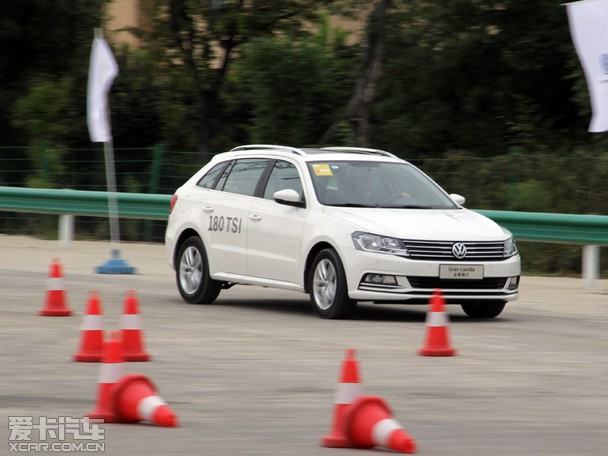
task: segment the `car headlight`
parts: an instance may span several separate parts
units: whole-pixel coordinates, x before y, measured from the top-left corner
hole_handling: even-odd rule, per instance
[[[504,243],[504,247],[503,254],[504,257],[509,257],[513,256],[517,254],[517,248],[516,243],[512,236],[511,237],[507,239]]]
[[[356,249],[369,252],[389,254],[404,256],[409,256],[408,251],[404,248],[400,239],[361,232],[355,232],[351,235]]]

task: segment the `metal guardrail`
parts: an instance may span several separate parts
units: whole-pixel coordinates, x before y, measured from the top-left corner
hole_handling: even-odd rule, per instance
[[[608,245],[608,216],[594,215],[563,214],[532,212],[499,211],[486,210],[476,211],[490,218],[511,231],[518,240],[524,240],[542,242],[555,242],[575,244],[589,244]]]
[[[65,189],[40,189],[13,187],[0,187],[0,210],[6,211],[68,215],[108,217],[108,192],[71,190]],[[167,220],[171,195],[132,193],[120,193],[116,193],[120,218],[148,219],[153,220]]]
[[[583,276],[588,285],[592,285],[594,280],[599,276],[599,245],[608,245],[608,216],[482,210],[478,211],[511,231],[517,240],[558,243],[583,244]],[[60,189],[38,189],[0,186],[0,211],[6,211],[53,214],[62,215],[60,222],[60,233],[71,233],[70,228],[66,225],[73,225],[73,216],[93,216],[106,217],[108,213],[108,196],[107,192]],[[116,193],[120,218],[159,220],[167,220],[171,195],[132,193]]]
[[[490,218],[511,231],[518,240],[587,244],[608,245],[608,216],[592,215],[558,214],[549,213],[478,210],[478,212]],[[0,210],[5,211],[106,217],[108,213],[107,192],[58,189],[38,189],[0,186]],[[121,218],[164,220],[168,218],[170,195],[134,193],[116,193]]]

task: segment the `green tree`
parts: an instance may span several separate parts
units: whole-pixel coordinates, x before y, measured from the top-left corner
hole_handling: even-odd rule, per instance
[[[69,0],[28,0],[24,1],[0,1],[0,78],[0,137],[5,143],[18,144],[27,144],[27,137],[13,125],[10,118],[15,102],[29,90],[36,81],[69,77],[86,81],[86,69],[88,65],[88,54],[93,28],[101,25],[105,0],[80,0],[76,2]]]
[[[64,148],[68,127],[64,119],[69,105],[72,81],[69,77],[58,80],[46,80],[34,82],[29,89],[26,95],[16,101],[13,112],[13,124],[24,132],[29,140],[28,154],[33,167],[37,171],[26,178],[26,185],[32,187],[47,187],[52,186],[63,172],[63,167],[61,161],[65,151]]]
[[[161,128],[161,103],[163,87],[159,80],[159,75],[155,74],[155,65],[149,53],[145,50],[133,49],[124,46],[116,50],[116,57],[119,68],[119,73],[112,86],[110,97],[110,105],[112,125],[112,131],[117,147],[124,148],[134,148],[153,145],[163,141],[163,132]]]
[[[352,136],[356,145],[369,146],[371,133],[371,109],[375,100],[378,84],[382,76],[384,63],[386,58],[386,35],[390,26],[389,19],[389,9],[393,7],[393,0],[377,0],[373,5],[371,10],[367,16],[365,39],[360,67],[356,75],[352,93],[342,111],[320,138],[319,143],[326,143],[335,138],[340,126],[347,121],[351,127]]]
[[[269,37],[255,39],[242,48],[242,57],[235,67],[234,77],[230,81],[230,86],[235,88],[240,99],[246,101],[244,108],[252,114],[247,131],[252,142],[271,143],[278,141],[299,145],[314,144],[334,117],[337,107],[341,107],[351,88],[350,79],[351,71],[350,67],[351,55],[344,43],[345,33],[339,30],[331,30],[326,17],[315,33],[296,38],[291,36]]]
[[[149,3],[149,13],[153,26],[150,33],[142,33],[172,84],[182,80],[190,91],[187,108],[195,122],[199,149],[204,152],[210,151],[218,136],[217,131],[222,127],[227,78],[233,61],[242,45],[254,38],[280,34],[285,32],[296,33],[301,31],[306,22],[314,19],[325,1],[305,0],[258,0],[254,1],[236,0],[232,1],[154,0]]]
[[[485,2],[470,0],[450,0],[442,2],[398,2],[390,12],[397,26],[391,27],[387,36],[387,59],[376,102],[373,108],[374,129],[373,142],[407,154],[436,155],[448,150],[461,149],[484,155],[503,153],[513,146],[535,147],[540,144],[559,148],[587,141],[585,130],[587,119],[582,116],[578,83],[582,78],[570,38],[566,14],[559,2],[549,2],[545,0]]]
[[[3,146],[28,146],[0,150],[0,159],[11,158],[10,162],[3,162],[6,175],[0,170],[0,181],[8,181],[12,185],[54,186],[65,172],[64,160],[67,144],[80,144],[87,135],[84,113],[86,109],[85,98],[88,61],[93,28],[101,25],[105,0],[84,0],[76,2],[65,0],[27,0],[0,2],[0,108],[0,136]],[[13,169],[12,163],[18,163],[20,169]]]

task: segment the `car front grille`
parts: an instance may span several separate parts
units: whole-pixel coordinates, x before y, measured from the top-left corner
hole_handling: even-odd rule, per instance
[[[459,241],[432,241],[402,240],[403,245],[409,253],[408,258],[426,260],[472,261],[491,261],[504,260],[504,242],[460,242],[466,246],[466,255],[462,258],[457,258],[452,251],[452,246]]]
[[[486,278],[479,280],[468,280],[464,279],[460,280],[456,279],[441,279],[437,277],[407,276],[407,278],[412,288],[429,289],[441,288],[442,289],[474,290],[479,289],[500,289],[504,288],[507,279],[506,277],[498,278]]]

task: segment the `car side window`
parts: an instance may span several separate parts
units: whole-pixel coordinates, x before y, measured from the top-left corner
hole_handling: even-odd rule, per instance
[[[233,159],[223,171],[216,185],[215,189],[222,192],[227,178],[235,162]]]
[[[284,160],[278,160],[273,167],[264,192],[264,199],[273,199],[273,194],[277,191],[285,189],[293,189],[301,196],[303,195],[302,186],[298,171],[294,165]]]
[[[223,162],[216,165],[209,171],[198,181],[197,185],[203,188],[208,189],[214,189],[219,178],[222,173],[228,164],[230,162]]]
[[[255,191],[259,181],[267,166],[269,161],[268,159],[239,159],[233,166],[223,186],[223,191],[245,195],[254,196]]]

